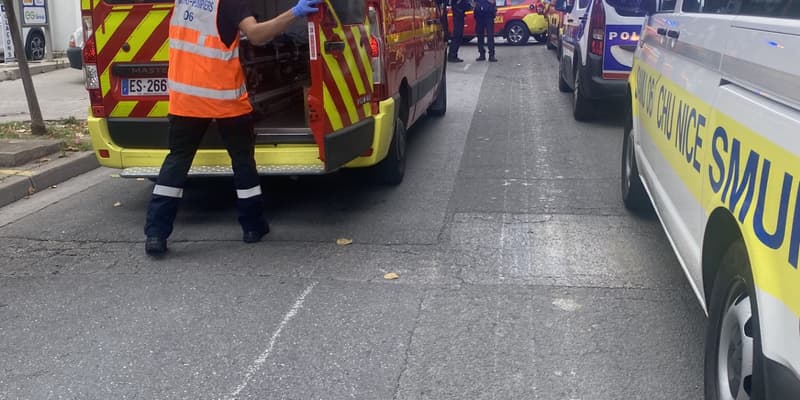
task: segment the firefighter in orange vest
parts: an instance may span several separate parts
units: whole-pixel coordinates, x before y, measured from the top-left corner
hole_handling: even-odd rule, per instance
[[[263,215],[262,193],[254,156],[255,146],[254,127],[243,68],[239,60],[240,31],[253,44],[263,44],[284,31],[296,20],[318,11],[316,6],[321,0],[301,0],[291,9],[268,21],[258,23],[249,9],[248,0],[175,0],[169,32],[170,41],[168,82],[169,92],[169,143],[170,151],[163,163],[149,204],[144,231],[146,236],[145,250],[148,255],[158,256],[167,252],[167,239],[172,231],[187,174],[206,130],[212,121],[216,122],[232,163],[237,199],[238,220],[243,230],[243,241],[247,243],[258,242],[270,229]]]

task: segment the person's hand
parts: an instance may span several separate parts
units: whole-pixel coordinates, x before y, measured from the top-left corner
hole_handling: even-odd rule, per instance
[[[321,0],[299,0],[296,6],[292,8],[292,12],[294,16],[298,18],[305,17],[311,14],[318,12],[318,10],[315,6],[321,2]]]

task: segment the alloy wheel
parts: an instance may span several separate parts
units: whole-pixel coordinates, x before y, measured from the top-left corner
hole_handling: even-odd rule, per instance
[[[749,400],[753,370],[754,339],[752,329],[753,314],[745,283],[737,279],[730,289],[725,314],[722,320],[718,350],[717,377],[720,390],[720,400]]]

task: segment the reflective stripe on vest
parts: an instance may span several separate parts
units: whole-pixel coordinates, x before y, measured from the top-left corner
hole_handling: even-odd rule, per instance
[[[225,45],[217,30],[219,3],[225,0],[175,0],[169,33],[170,40],[168,85],[170,97],[169,108],[170,114],[189,117],[218,118],[234,117],[250,113],[253,109],[249,101],[244,73],[239,58],[239,41],[238,36],[230,46]]]

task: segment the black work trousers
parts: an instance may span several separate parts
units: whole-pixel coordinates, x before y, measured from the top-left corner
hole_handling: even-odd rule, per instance
[[[463,31],[465,22],[464,19],[464,14],[459,14],[454,12],[453,17],[453,34],[450,38],[450,43],[448,57],[453,58],[458,58],[458,54],[459,48],[463,40]]]
[[[205,133],[213,119],[206,118],[185,117],[170,115],[169,145],[170,151],[163,163],[149,204],[144,231],[145,235],[166,238],[171,235],[188,172]],[[237,198],[238,219],[244,231],[252,231],[265,232],[266,222],[263,216],[263,204],[260,182],[254,158],[255,144],[253,118],[249,114],[237,117],[216,119],[220,135],[231,159]]]
[[[478,38],[478,49],[480,56],[485,56],[486,52],[484,45],[484,38],[485,36],[488,43],[489,58],[494,57],[495,53],[494,30],[494,17],[475,17],[476,25],[476,34]]]

